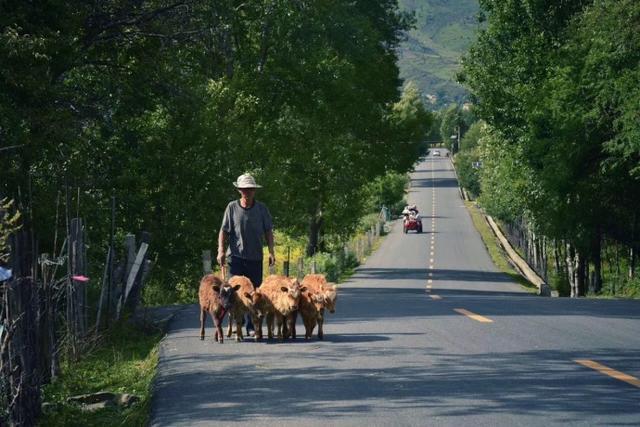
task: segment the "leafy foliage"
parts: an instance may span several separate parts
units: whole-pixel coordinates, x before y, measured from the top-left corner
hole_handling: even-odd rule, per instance
[[[412,19],[398,10],[396,1],[324,1],[207,2],[198,0],[181,3],[149,0],[145,1],[107,1],[97,4],[75,1],[45,5],[9,1],[1,4],[0,20],[0,140],[19,147],[0,157],[0,192],[30,207],[43,252],[53,240],[56,199],[60,193],[86,217],[93,246],[89,255],[102,262],[109,229],[110,195],[116,196],[116,232],[149,230],[157,257],[154,280],[172,285],[188,279],[200,270],[199,251],[214,246],[222,210],[236,194],[231,183],[240,174],[251,170],[265,187],[257,197],[269,204],[277,227],[296,236],[321,233],[347,235],[357,227],[344,210],[348,205],[359,211],[365,202],[358,197],[364,184],[389,171],[406,172],[414,161],[430,119],[420,102],[420,94],[409,84],[401,97],[396,50]],[[72,189],[66,198],[65,186]]]
[[[471,89],[478,101],[477,114],[491,126],[490,136],[481,149],[484,165],[482,178],[483,202],[506,220],[524,211],[538,231],[554,239],[566,241],[581,260],[590,259],[599,272],[601,244],[604,236],[637,249],[639,242],[640,177],[638,171],[640,152],[638,148],[640,96],[639,87],[640,39],[638,35],[640,12],[637,2],[612,0],[563,2],[532,0],[521,2],[502,2],[486,0],[480,2],[488,17],[488,24],[464,60],[462,79]]]

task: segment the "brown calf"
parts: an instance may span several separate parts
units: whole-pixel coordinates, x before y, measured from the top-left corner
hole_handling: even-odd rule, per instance
[[[206,313],[209,313],[214,323],[215,331],[214,339],[222,344],[223,342],[222,321],[225,315],[232,307],[236,289],[240,289],[240,285],[232,286],[212,274],[208,274],[203,277],[200,282],[199,292],[200,314],[200,339],[204,341]]]

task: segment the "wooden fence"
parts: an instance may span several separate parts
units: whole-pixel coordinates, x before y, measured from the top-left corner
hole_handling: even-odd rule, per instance
[[[123,318],[125,314],[134,311],[139,303],[143,286],[150,273],[153,264],[148,258],[150,234],[142,232],[139,247],[133,234],[126,236],[125,244],[126,252],[119,261],[113,242],[108,249],[102,279],[90,280],[86,248],[86,230],[82,218],[72,218],[68,223],[66,236],[60,248],[52,254],[45,253],[39,254],[35,237],[29,231],[19,231],[9,235],[10,251],[7,263],[0,259],[0,267],[6,272],[0,285],[0,425],[25,426],[35,425],[41,412],[41,387],[59,375],[60,357],[64,354],[72,360],[78,359],[103,328]],[[89,286],[100,286],[100,300],[92,306],[88,298]],[[91,313],[97,314],[94,322]]]

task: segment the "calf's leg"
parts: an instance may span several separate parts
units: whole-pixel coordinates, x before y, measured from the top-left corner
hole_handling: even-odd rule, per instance
[[[232,333],[232,328],[234,320],[234,316],[232,312],[230,312],[228,318],[228,325],[227,336],[228,338],[231,337]]]
[[[275,314],[277,326],[277,336],[278,340],[284,340],[283,329],[282,331],[283,322],[284,318],[283,318],[282,314],[278,313]]]
[[[256,340],[261,340],[262,338],[262,317],[259,317],[255,315],[253,315],[253,322],[255,329],[255,334]]]
[[[211,312],[211,316],[214,323],[215,333],[214,340],[222,344],[224,339],[224,337],[221,325],[221,320],[215,313]]]
[[[239,342],[243,341],[242,322],[243,318],[243,314],[237,313],[235,314],[236,326],[236,341]]]
[[[323,340],[323,324],[324,312],[322,312],[318,314],[317,322],[318,326],[318,338],[319,340]]]
[[[268,339],[273,339],[274,337],[274,314],[272,313],[268,313],[270,314],[267,314],[266,322],[267,326],[267,335]]]
[[[298,311],[297,310],[287,316],[286,318],[287,328],[288,332],[285,338],[288,338],[290,335],[292,339],[296,339],[296,324]]]
[[[204,340],[205,334],[205,328],[206,312],[205,310],[201,308],[200,313],[200,339],[203,340]]]

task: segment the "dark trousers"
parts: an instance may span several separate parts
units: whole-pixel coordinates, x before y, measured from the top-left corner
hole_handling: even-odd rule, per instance
[[[263,276],[263,260],[249,260],[232,256],[229,259],[230,274],[233,276],[238,275],[243,275],[250,279],[253,285],[257,288],[261,285]],[[246,325],[248,330],[253,330],[254,328],[250,315],[247,315],[245,319]]]

